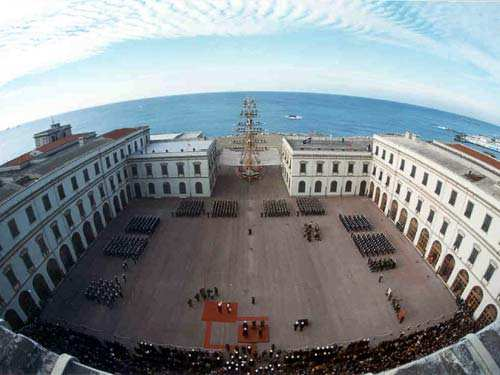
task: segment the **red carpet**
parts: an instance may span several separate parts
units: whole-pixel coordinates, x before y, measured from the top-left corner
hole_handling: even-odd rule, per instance
[[[208,300],[204,302],[204,307],[202,315],[202,320],[204,321],[221,322],[232,323],[237,321],[238,317],[238,303],[230,303],[232,310],[229,314],[226,308],[227,302],[223,302],[223,307],[221,313],[217,308],[217,301]]]

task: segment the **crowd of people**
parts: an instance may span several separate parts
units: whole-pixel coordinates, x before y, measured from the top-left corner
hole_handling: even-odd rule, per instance
[[[125,233],[135,233],[149,235],[153,234],[156,228],[160,222],[160,218],[155,216],[134,216],[128,223],[125,229]]]
[[[212,288],[200,288],[198,292],[194,295],[194,300],[196,300],[196,302],[201,302],[207,300],[213,300],[219,297],[219,290],[216,286]],[[189,298],[187,302],[190,307],[193,307],[193,299]]]
[[[390,257],[378,259],[372,259],[370,256],[368,259],[368,266],[370,271],[373,272],[380,272],[393,269],[396,268],[396,262],[391,258]]]
[[[97,280],[92,280],[87,287],[84,293],[86,298],[99,304],[112,308],[118,298],[123,298],[122,287],[119,278],[116,276],[114,280],[105,280],[101,279]]]
[[[284,199],[277,200],[263,200],[263,212],[261,213],[261,217],[277,217],[290,216],[290,212],[287,201]]]
[[[326,215],[326,211],[318,198],[308,197],[301,197],[296,199],[297,206],[299,210],[297,217],[299,214],[308,216],[311,215]]]
[[[104,246],[103,252],[105,255],[132,259],[137,263],[138,258],[142,255],[148,243],[148,239],[147,237],[136,235],[120,234],[112,237],[112,239]]]
[[[321,234],[319,224],[311,222],[307,223],[304,224],[303,233],[304,238],[306,238],[310,243],[314,240],[319,241],[321,241]]]
[[[364,215],[345,215],[339,214],[339,218],[345,228],[348,232],[359,231],[372,231],[372,226],[369,222]]]
[[[238,215],[238,210],[239,208],[237,200],[216,200],[213,202],[212,209],[210,215],[212,218],[229,217],[236,218]]]
[[[204,205],[204,201],[197,199],[182,199],[176,209],[172,214],[172,216],[179,217],[198,217],[205,213]]]
[[[360,253],[364,257],[372,257],[386,255],[391,254],[395,252],[395,248],[393,246],[383,233],[376,233],[358,234],[352,233],[351,236],[354,242]]]

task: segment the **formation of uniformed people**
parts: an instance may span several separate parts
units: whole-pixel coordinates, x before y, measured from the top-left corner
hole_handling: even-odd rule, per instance
[[[379,272],[394,269],[396,266],[396,262],[391,258],[373,259],[370,256],[368,259],[368,266],[371,272]]]
[[[207,300],[213,300],[219,297],[219,290],[216,286],[212,288],[200,288],[198,292],[194,295],[194,300],[197,302],[201,302]],[[192,297],[191,299],[190,297],[187,302],[189,307],[193,307],[194,306]]]
[[[129,258],[135,261],[142,255],[148,243],[148,238],[146,237],[135,235],[125,235],[121,234],[119,235],[115,235],[106,245],[103,250],[104,255],[113,256],[124,258]]]
[[[393,246],[383,233],[378,233],[356,234],[352,233],[351,236],[354,242],[360,253],[363,257],[367,256],[368,257],[385,255],[390,254],[395,252],[395,248]]]
[[[373,229],[371,225],[364,215],[354,215],[352,216],[339,214],[339,218],[345,228],[348,232],[355,231],[369,231]]]
[[[84,293],[87,299],[91,300],[108,307],[113,307],[113,306],[118,298],[123,298],[122,287],[119,279],[115,276],[115,280],[105,280],[101,279],[97,280],[92,280],[89,284]]]
[[[261,217],[277,217],[290,216],[290,212],[287,201],[284,199],[277,200],[263,200],[263,212],[261,213]]]
[[[234,218],[238,216],[238,202],[235,200],[215,200],[212,206],[211,213],[208,215],[216,218],[221,217],[232,217]]]
[[[160,218],[155,216],[134,216],[128,223],[125,229],[125,233],[134,233],[145,234],[149,235],[153,233],[160,222]]]
[[[321,203],[318,198],[310,197],[301,197],[296,199],[296,201],[299,211],[297,214],[297,217],[299,214],[308,216],[311,215],[325,215],[326,211]]]
[[[197,199],[182,199],[179,204],[172,216],[179,217],[197,217],[205,212],[204,205],[204,201]]]
[[[310,222],[304,224],[303,233],[304,238],[306,238],[310,243],[314,240],[319,241],[321,241],[321,234],[319,226],[317,223]]]

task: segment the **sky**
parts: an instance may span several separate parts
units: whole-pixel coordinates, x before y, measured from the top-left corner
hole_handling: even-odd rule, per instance
[[[293,0],[0,0],[0,130],[43,117],[91,106],[139,98],[200,92],[272,90],[333,93],[391,100],[430,107],[465,115],[500,125],[500,2],[416,2]]]

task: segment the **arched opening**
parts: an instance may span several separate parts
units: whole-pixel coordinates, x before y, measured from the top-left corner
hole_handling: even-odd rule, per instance
[[[466,299],[466,303],[473,314],[477,308],[480,304],[482,300],[483,296],[483,292],[481,288],[478,286],[474,286],[470,292]]]
[[[71,243],[72,241],[73,248],[77,257],[80,258],[83,254],[85,250],[85,248],[80,235],[78,232],[75,232],[71,238]]]
[[[120,192],[120,202],[122,207],[125,208],[127,205],[127,201],[125,195],[125,193],[122,189]]]
[[[485,308],[477,320],[477,329],[481,329],[492,323],[496,320],[497,316],[497,308],[492,304],[488,304]]]
[[[47,272],[52,282],[55,286],[59,285],[63,278],[63,274],[57,262],[54,258],[52,258],[48,261],[47,266]]]
[[[47,300],[51,295],[51,291],[47,283],[44,278],[41,274],[36,274],[34,278],[33,279],[33,287],[40,300],[43,302]]]
[[[107,202],[103,204],[103,208],[104,218],[107,226],[110,222],[111,222],[112,218],[111,210],[108,203]]]
[[[60,249],[59,253],[60,255],[61,262],[62,262],[65,268],[66,272],[68,272],[75,263],[72,256],[70,251],[67,245],[63,245]]]
[[[345,190],[345,192],[351,192],[352,190],[352,181],[348,180],[346,183]]]
[[[24,291],[20,293],[19,298],[19,304],[24,313],[27,317],[29,322],[30,321],[39,315],[40,311],[40,309],[29,292],[28,291]]]
[[[362,182],[361,180],[359,194],[360,196],[364,196],[365,195],[366,187],[366,181],[363,180]]]
[[[104,227],[102,221],[101,215],[99,211],[96,211],[93,216],[94,226],[95,227],[98,234],[104,229]]]
[[[12,309],[8,309],[10,310],[7,310],[4,316],[4,318],[10,326],[13,331],[18,331],[24,324],[22,320],[16,311]]]
[[[95,238],[92,227],[88,221],[84,221],[86,222],[83,225],[83,230],[84,236],[88,246],[95,240]]]
[[[375,197],[374,202],[376,203],[377,207],[380,199],[380,189],[378,186],[375,191]]]
[[[441,253],[442,247],[440,242],[436,240],[433,243],[427,258],[428,263],[435,267],[437,263]]]
[[[398,209],[398,204],[396,200],[393,200],[391,204],[390,215],[391,220],[395,222],[396,221],[396,217]]]
[[[404,228],[406,224],[407,218],[407,210],[404,208],[402,208],[400,214],[397,224],[398,229],[402,232],[404,231]]]
[[[201,182],[196,182],[195,185],[195,190],[196,194],[202,194],[203,192],[203,187]]]
[[[383,193],[381,201],[380,208],[384,213],[386,208],[387,202],[387,194],[385,193]]]
[[[322,190],[322,182],[320,181],[316,181],[314,187],[314,192],[316,193],[320,193]]]
[[[374,183],[372,182],[370,182],[370,184],[368,196],[369,198],[373,198],[374,190]]]
[[[305,188],[306,186],[305,181],[299,181],[298,188],[298,192],[301,193],[305,193]]]
[[[451,290],[455,297],[460,297],[467,286],[469,279],[468,272],[464,269],[462,269],[457,275],[451,287]]]
[[[337,192],[337,181],[331,181],[330,190],[330,192]]]
[[[180,182],[179,185],[179,194],[186,194],[186,184],[184,182]]]
[[[118,197],[116,196],[114,196],[113,199],[113,203],[116,214],[117,214],[122,211],[121,210],[121,209]]]
[[[412,242],[414,241],[418,228],[418,223],[416,219],[417,218],[412,218],[409,225],[408,230],[406,235],[408,239]]]
[[[450,276],[453,271],[455,265],[455,261],[452,255],[448,254],[449,255],[446,255],[440,268],[438,273],[444,281],[446,283],[449,279]]]
[[[142,194],[141,187],[139,183],[135,183],[134,185],[135,197],[138,199],[142,198]]]
[[[429,238],[429,233],[427,229],[425,227],[421,232],[417,244],[417,248],[423,256],[425,253]]]

